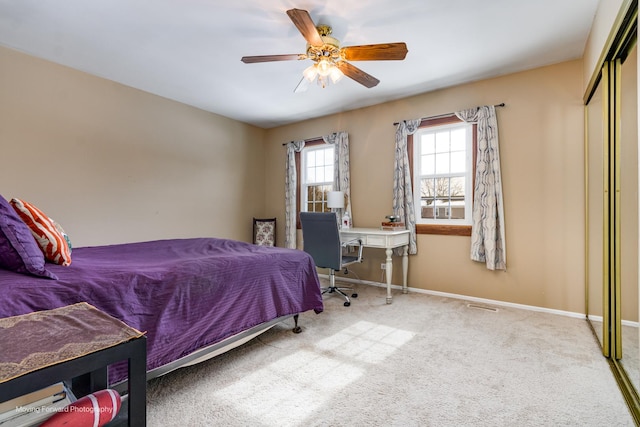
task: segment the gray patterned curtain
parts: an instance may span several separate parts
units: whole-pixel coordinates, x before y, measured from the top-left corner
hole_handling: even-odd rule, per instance
[[[337,132],[322,137],[325,143],[334,145],[334,176],[333,189],[336,191],[344,191],[347,203],[344,209],[340,209],[337,214],[338,218],[342,218],[345,209],[349,213],[349,217],[353,220],[350,192],[350,182],[349,141],[347,132]]]
[[[417,132],[421,119],[416,119],[399,122],[396,128],[395,141],[394,181],[393,192],[393,215],[403,219],[406,226],[410,231],[409,254],[417,254],[416,232],[415,227],[416,223],[412,185],[409,163],[409,156],[413,153],[408,153],[407,146],[407,136]],[[396,248],[395,252],[399,255],[400,251]]]
[[[471,259],[480,262],[485,262],[488,269],[493,270],[506,270],[506,248],[503,200],[501,178],[497,120],[494,106],[483,106],[456,112],[456,116],[466,122],[477,122],[477,154],[474,196],[472,214]]]
[[[286,176],[285,179],[285,247],[296,249],[296,236],[297,232],[296,225],[296,192],[297,182],[295,158],[295,153],[301,151],[305,145],[305,141],[295,141],[287,144]]]

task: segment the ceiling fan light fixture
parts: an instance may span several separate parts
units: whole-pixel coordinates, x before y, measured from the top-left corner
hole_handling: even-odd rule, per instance
[[[333,67],[333,65],[329,60],[325,59],[321,59],[321,60],[317,62],[316,67],[317,65],[318,74],[319,74],[324,77],[328,76],[330,74],[331,70]]]
[[[330,84],[335,84],[339,82],[344,75],[340,69],[331,61],[326,59],[322,59],[303,71],[303,77],[310,83],[317,79],[317,84],[323,88],[325,88]]]
[[[307,68],[303,71],[303,75],[306,80],[312,83],[318,74],[318,71],[315,63]]]
[[[323,88],[323,89],[327,87],[330,83],[330,79],[326,76],[320,75],[318,75],[317,84]]]
[[[341,80],[344,75],[342,71],[337,67],[333,65],[330,71],[329,75],[332,82],[332,83],[336,84],[337,83]]]

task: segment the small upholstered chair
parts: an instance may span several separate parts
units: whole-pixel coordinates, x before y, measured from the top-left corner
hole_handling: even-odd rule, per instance
[[[335,272],[351,264],[362,262],[362,255],[363,247],[359,239],[345,242],[341,242],[337,220],[335,213],[301,212],[300,216],[303,238],[303,248],[305,252],[309,253],[314,260],[316,267],[330,269],[330,286],[322,289],[322,293],[338,293],[345,298],[344,306],[350,306],[350,299],[345,290],[354,291],[348,287],[337,287],[335,281]],[[358,256],[343,256],[343,249],[348,246],[358,248]],[[354,298],[358,295],[354,293],[350,296]]]
[[[253,243],[257,245],[268,246],[276,246],[276,218],[267,218],[263,219],[257,218],[253,218]]]

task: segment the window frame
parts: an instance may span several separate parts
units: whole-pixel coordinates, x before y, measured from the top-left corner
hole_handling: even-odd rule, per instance
[[[298,179],[296,181],[296,228],[301,230],[300,213],[301,211],[302,213],[303,199],[302,195],[303,187],[304,172],[302,163],[304,151],[309,148],[318,148],[318,146],[325,145],[325,148],[333,148],[335,151],[335,146],[330,144],[326,144],[322,138],[318,138],[316,139],[306,140],[303,149],[300,151],[295,153],[296,175]]]
[[[435,223],[416,223],[416,234],[423,234],[450,235],[463,236],[471,236],[471,225],[465,224],[450,224],[439,222]],[[418,128],[420,129],[439,126],[463,123],[465,123],[454,114],[449,115],[423,119]],[[471,177],[472,177],[470,197],[473,204],[473,193],[475,186],[475,169],[477,153],[477,124],[473,123],[471,126],[471,136],[472,164]],[[412,183],[415,187],[414,163],[418,161],[416,158],[416,151],[414,145],[414,134],[407,136],[407,147],[408,153],[412,153],[409,157],[409,164]],[[417,215],[418,207],[415,207]]]

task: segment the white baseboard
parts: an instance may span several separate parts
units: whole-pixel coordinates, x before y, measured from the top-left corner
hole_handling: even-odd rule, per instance
[[[532,311],[541,312],[560,315],[575,318],[586,319],[586,315],[583,313],[572,312],[547,308],[488,299],[450,293],[428,290],[417,288],[408,287],[408,291],[412,292],[438,296],[449,298],[457,299],[496,306],[508,307]],[[361,283],[386,288],[386,283],[356,279],[352,279],[347,277],[337,275],[336,278],[342,281],[354,283]],[[622,324],[626,326],[639,327],[640,323],[636,322],[623,320]],[[390,288],[401,290],[402,286],[392,284]],[[603,321],[601,316],[590,316],[595,320]],[[323,274],[319,274],[319,276],[328,278],[330,276]]]
[[[627,326],[631,327],[638,328],[640,327],[640,323],[635,321],[623,320],[621,322],[623,326]],[[602,323],[603,321],[603,316],[598,316],[592,315],[588,317],[594,321]]]

